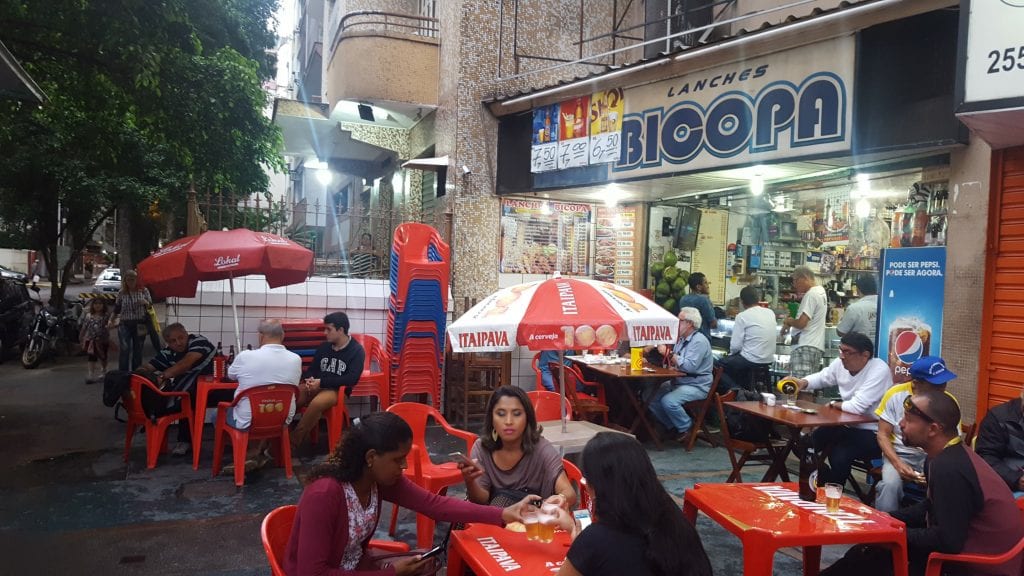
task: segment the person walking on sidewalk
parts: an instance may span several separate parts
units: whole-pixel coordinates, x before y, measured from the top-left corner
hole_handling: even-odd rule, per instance
[[[144,325],[149,322],[148,309],[152,304],[152,298],[148,290],[138,286],[138,280],[137,271],[129,270],[122,274],[122,287],[115,301],[113,323],[118,327],[120,351],[119,358],[119,369],[125,371],[133,370],[142,364],[142,356],[145,333],[140,334],[140,329],[148,333],[148,328]]]
[[[88,355],[89,363],[89,369],[86,384],[94,383],[102,379],[107,370],[108,354],[110,343],[108,325],[110,321],[110,314],[106,301],[100,298],[95,298],[90,301],[88,311],[83,317],[79,338],[83,351]]]
[[[323,413],[332,408],[338,403],[338,394],[343,390],[346,397],[350,396],[362,373],[365,359],[365,352],[362,346],[349,335],[350,323],[348,316],[343,312],[338,311],[328,314],[324,319],[324,334],[327,341],[318,348],[301,384],[298,406],[307,408],[291,436],[292,446],[299,446],[319,420]]]

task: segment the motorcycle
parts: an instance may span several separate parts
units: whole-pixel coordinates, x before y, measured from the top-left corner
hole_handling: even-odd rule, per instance
[[[24,368],[31,369],[37,368],[44,358],[57,352],[59,346],[63,345],[66,352],[70,352],[70,345],[78,341],[78,321],[83,313],[81,304],[66,304],[62,311],[51,306],[43,305],[40,301],[38,310],[32,322],[28,338],[22,349],[21,361]],[[38,288],[32,287],[38,295]]]
[[[0,277],[0,363],[4,360],[9,350],[23,344],[27,336],[29,325],[34,315],[32,299],[28,296],[28,291],[23,280]]]

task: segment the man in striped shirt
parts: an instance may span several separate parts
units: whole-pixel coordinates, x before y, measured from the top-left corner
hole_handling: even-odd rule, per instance
[[[186,328],[180,323],[173,323],[164,328],[163,335],[167,345],[153,359],[141,366],[139,370],[158,373],[157,383],[161,389],[169,391],[184,391],[189,393],[191,405],[195,406],[196,383],[199,376],[213,373],[213,358],[215,354],[215,348],[209,340],[200,335],[189,334]],[[184,455],[190,452],[191,442],[190,430],[185,420],[181,420],[178,425],[178,443],[172,450],[172,455]],[[231,401],[231,395],[229,390],[228,396],[221,398],[212,393],[208,402]]]

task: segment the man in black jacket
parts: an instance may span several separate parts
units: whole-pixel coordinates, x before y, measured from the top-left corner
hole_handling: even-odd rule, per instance
[[[345,312],[334,312],[324,317],[324,333],[327,341],[318,348],[300,386],[298,407],[306,407],[305,412],[290,437],[294,447],[302,443],[313,427],[317,425],[322,414],[335,406],[338,402],[338,393],[343,387],[346,397],[351,395],[352,389],[357,383],[364,368],[365,352],[361,345],[349,336],[350,322]]]
[[[1024,402],[1024,390],[1021,396],[991,409],[981,423],[976,442],[976,452],[995,470],[1016,496],[1024,496]]]

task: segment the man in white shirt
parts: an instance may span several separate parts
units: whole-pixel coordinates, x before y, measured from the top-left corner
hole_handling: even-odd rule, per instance
[[[827,312],[827,296],[823,287],[817,285],[814,273],[806,266],[797,266],[791,276],[796,293],[804,293],[796,318],[785,318],[783,325],[783,332],[792,328],[792,332],[797,344],[801,346],[812,346],[823,351],[825,347],[825,328]]]
[[[285,384],[295,386],[297,390],[301,376],[301,357],[283,347],[284,331],[279,319],[262,320],[258,328],[259,336],[259,348],[240,352],[228,369],[228,376],[238,381],[239,385],[235,392],[236,398],[249,388],[271,384]],[[251,423],[251,409],[248,399],[243,399],[228,413],[227,423],[237,429],[247,429]],[[253,458],[247,458],[246,465],[247,469],[254,468],[265,463],[270,458],[262,455],[269,444],[265,439],[254,450],[250,448],[250,454]],[[287,422],[290,423],[295,413],[296,406],[294,400],[289,405]],[[261,455],[261,461],[257,463],[256,455]]]
[[[822,468],[817,484],[830,483],[844,484],[849,476],[852,464],[855,460],[880,458],[881,452],[876,438],[878,426],[875,412],[883,395],[892,385],[892,377],[888,364],[882,360],[873,356],[873,345],[866,335],[854,332],[842,337],[839,349],[839,357],[824,369],[797,381],[800,389],[815,390],[838,385],[841,400],[829,402],[829,409],[838,409],[848,413],[872,416],[873,422],[855,425],[819,427],[812,435],[815,451],[829,450],[830,469]]]
[[[755,286],[746,286],[741,290],[740,300],[744,308],[735,318],[730,344],[730,354],[718,362],[724,369],[718,390],[727,390],[738,387],[746,387],[749,383],[751,370],[758,365],[771,365],[774,361],[777,336],[777,327],[775,313],[770,309],[759,306],[760,292]]]
[[[862,274],[855,279],[855,284],[862,297],[848,306],[841,320],[837,326],[837,333],[840,337],[851,332],[857,332],[867,335],[874,344],[876,342],[878,301],[877,294],[877,285],[873,274]]]

